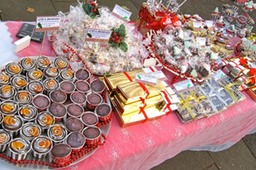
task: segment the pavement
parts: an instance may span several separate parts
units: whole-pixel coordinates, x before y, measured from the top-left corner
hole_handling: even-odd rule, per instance
[[[151,170],[256,170],[256,134],[252,134],[246,136],[237,143],[228,149],[219,152],[197,151],[185,151],[155,167]],[[47,16],[56,15],[59,11],[68,12],[70,5],[76,5],[78,0],[0,0],[0,7],[1,15],[0,19],[4,21],[13,20],[20,21],[35,21],[36,16]],[[211,10],[213,12],[215,6],[220,6],[224,3],[234,4],[232,0],[188,0],[182,7],[180,10],[182,13],[193,14],[198,14],[206,19],[210,19]],[[111,10],[115,4],[119,4],[121,6],[125,6],[133,12],[131,19],[135,21],[139,9],[143,0],[98,0],[98,3],[103,6],[108,6]],[[28,6],[35,10],[33,13],[27,12]],[[256,21],[255,12],[252,16]],[[177,1],[181,3],[181,0]]]

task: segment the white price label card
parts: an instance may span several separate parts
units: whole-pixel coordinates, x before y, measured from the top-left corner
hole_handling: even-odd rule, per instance
[[[196,37],[196,41],[198,45],[202,46],[206,46],[206,38],[204,37]]]
[[[112,33],[112,31],[110,30],[105,30],[95,29],[89,28],[87,32],[86,38],[85,39],[86,41],[97,42],[108,42]]]
[[[55,16],[37,16],[36,21],[36,26],[35,30],[36,32],[40,32],[51,31],[58,30],[60,25],[61,19],[61,17]]]
[[[187,89],[194,86],[194,85],[191,80],[187,79],[189,80],[186,80],[173,84],[174,88],[175,86],[176,91],[179,91]]]
[[[113,11],[112,12],[114,15],[123,20],[128,21],[129,21],[132,14],[133,13],[116,4],[114,7]]]

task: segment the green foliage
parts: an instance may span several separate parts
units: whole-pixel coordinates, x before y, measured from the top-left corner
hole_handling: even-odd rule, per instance
[[[91,18],[95,18],[100,15],[97,7],[92,5],[91,3],[86,3],[82,5],[82,7],[85,13],[91,17]]]

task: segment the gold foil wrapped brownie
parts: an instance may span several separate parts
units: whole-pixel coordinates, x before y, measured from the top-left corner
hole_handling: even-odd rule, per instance
[[[113,96],[113,101],[115,102],[116,106],[118,109],[120,114],[123,115],[124,115],[135,112],[139,113],[140,111],[140,107],[144,107],[142,106],[146,105],[146,108],[152,107],[156,107],[156,106],[161,104],[164,100],[162,96],[160,95],[155,96],[144,100],[145,101],[140,101],[125,105],[122,101],[119,96],[123,96],[121,94],[117,93],[116,92]]]
[[[116,91],[122,95],[122,97],[121,99],[123,103],[127,104],[139,101],[141,97],[142,98],[149,98],[155,96],[160,95],[160,91],[165,89],[165,87],[160,81],[156,86],[152,85],[149,85],[136,82],[129,82],[129,83],[118,85]]]
[[[120,85],[128,83],[135,80],[135,76],[137,73],[144,72],[141,70],[137,70],[128,72],[117,73],[113,75],[107,76],[104,77],[105,84],[106,84],[109,91],[111,92],[116,89],[117,86]]]

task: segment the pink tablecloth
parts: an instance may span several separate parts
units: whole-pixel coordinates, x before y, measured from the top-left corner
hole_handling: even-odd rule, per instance
[[[111,124],[111,128],[105,144],[98,149],[92,156],[81,162],[67,169],[91,169],[95,170],[120,169],[130,169],[137,170],[149,169],[154,166],[159,164],[165,160],[173,157],[182,151],[194,148],[199,148],[208,149],[204,146],[211,146],[210,150],[214,150],[213,146],[221,146],[228,143],[234,144],[251,131],[256,128],[256,104],[251,100],[249,96],[245,94],[246,99],[230,108],[209,118],[194,121],[183,125],[175,114],[169,114],[158,119],[125,128],[120,127],[115,116],[113,116],[113,120]],[[33,46],[18,55],[21,56],[36,55],[37,46]],[[18,23],[13,23],[7,22],[7,25],[13,27],[18,27]],[[9,28],[11,32],[16,30],[13,28]],[[44,49],[50,49],[50,48],[45,45]],[[46,55],[50,55],[49,51],[47,51]]]

